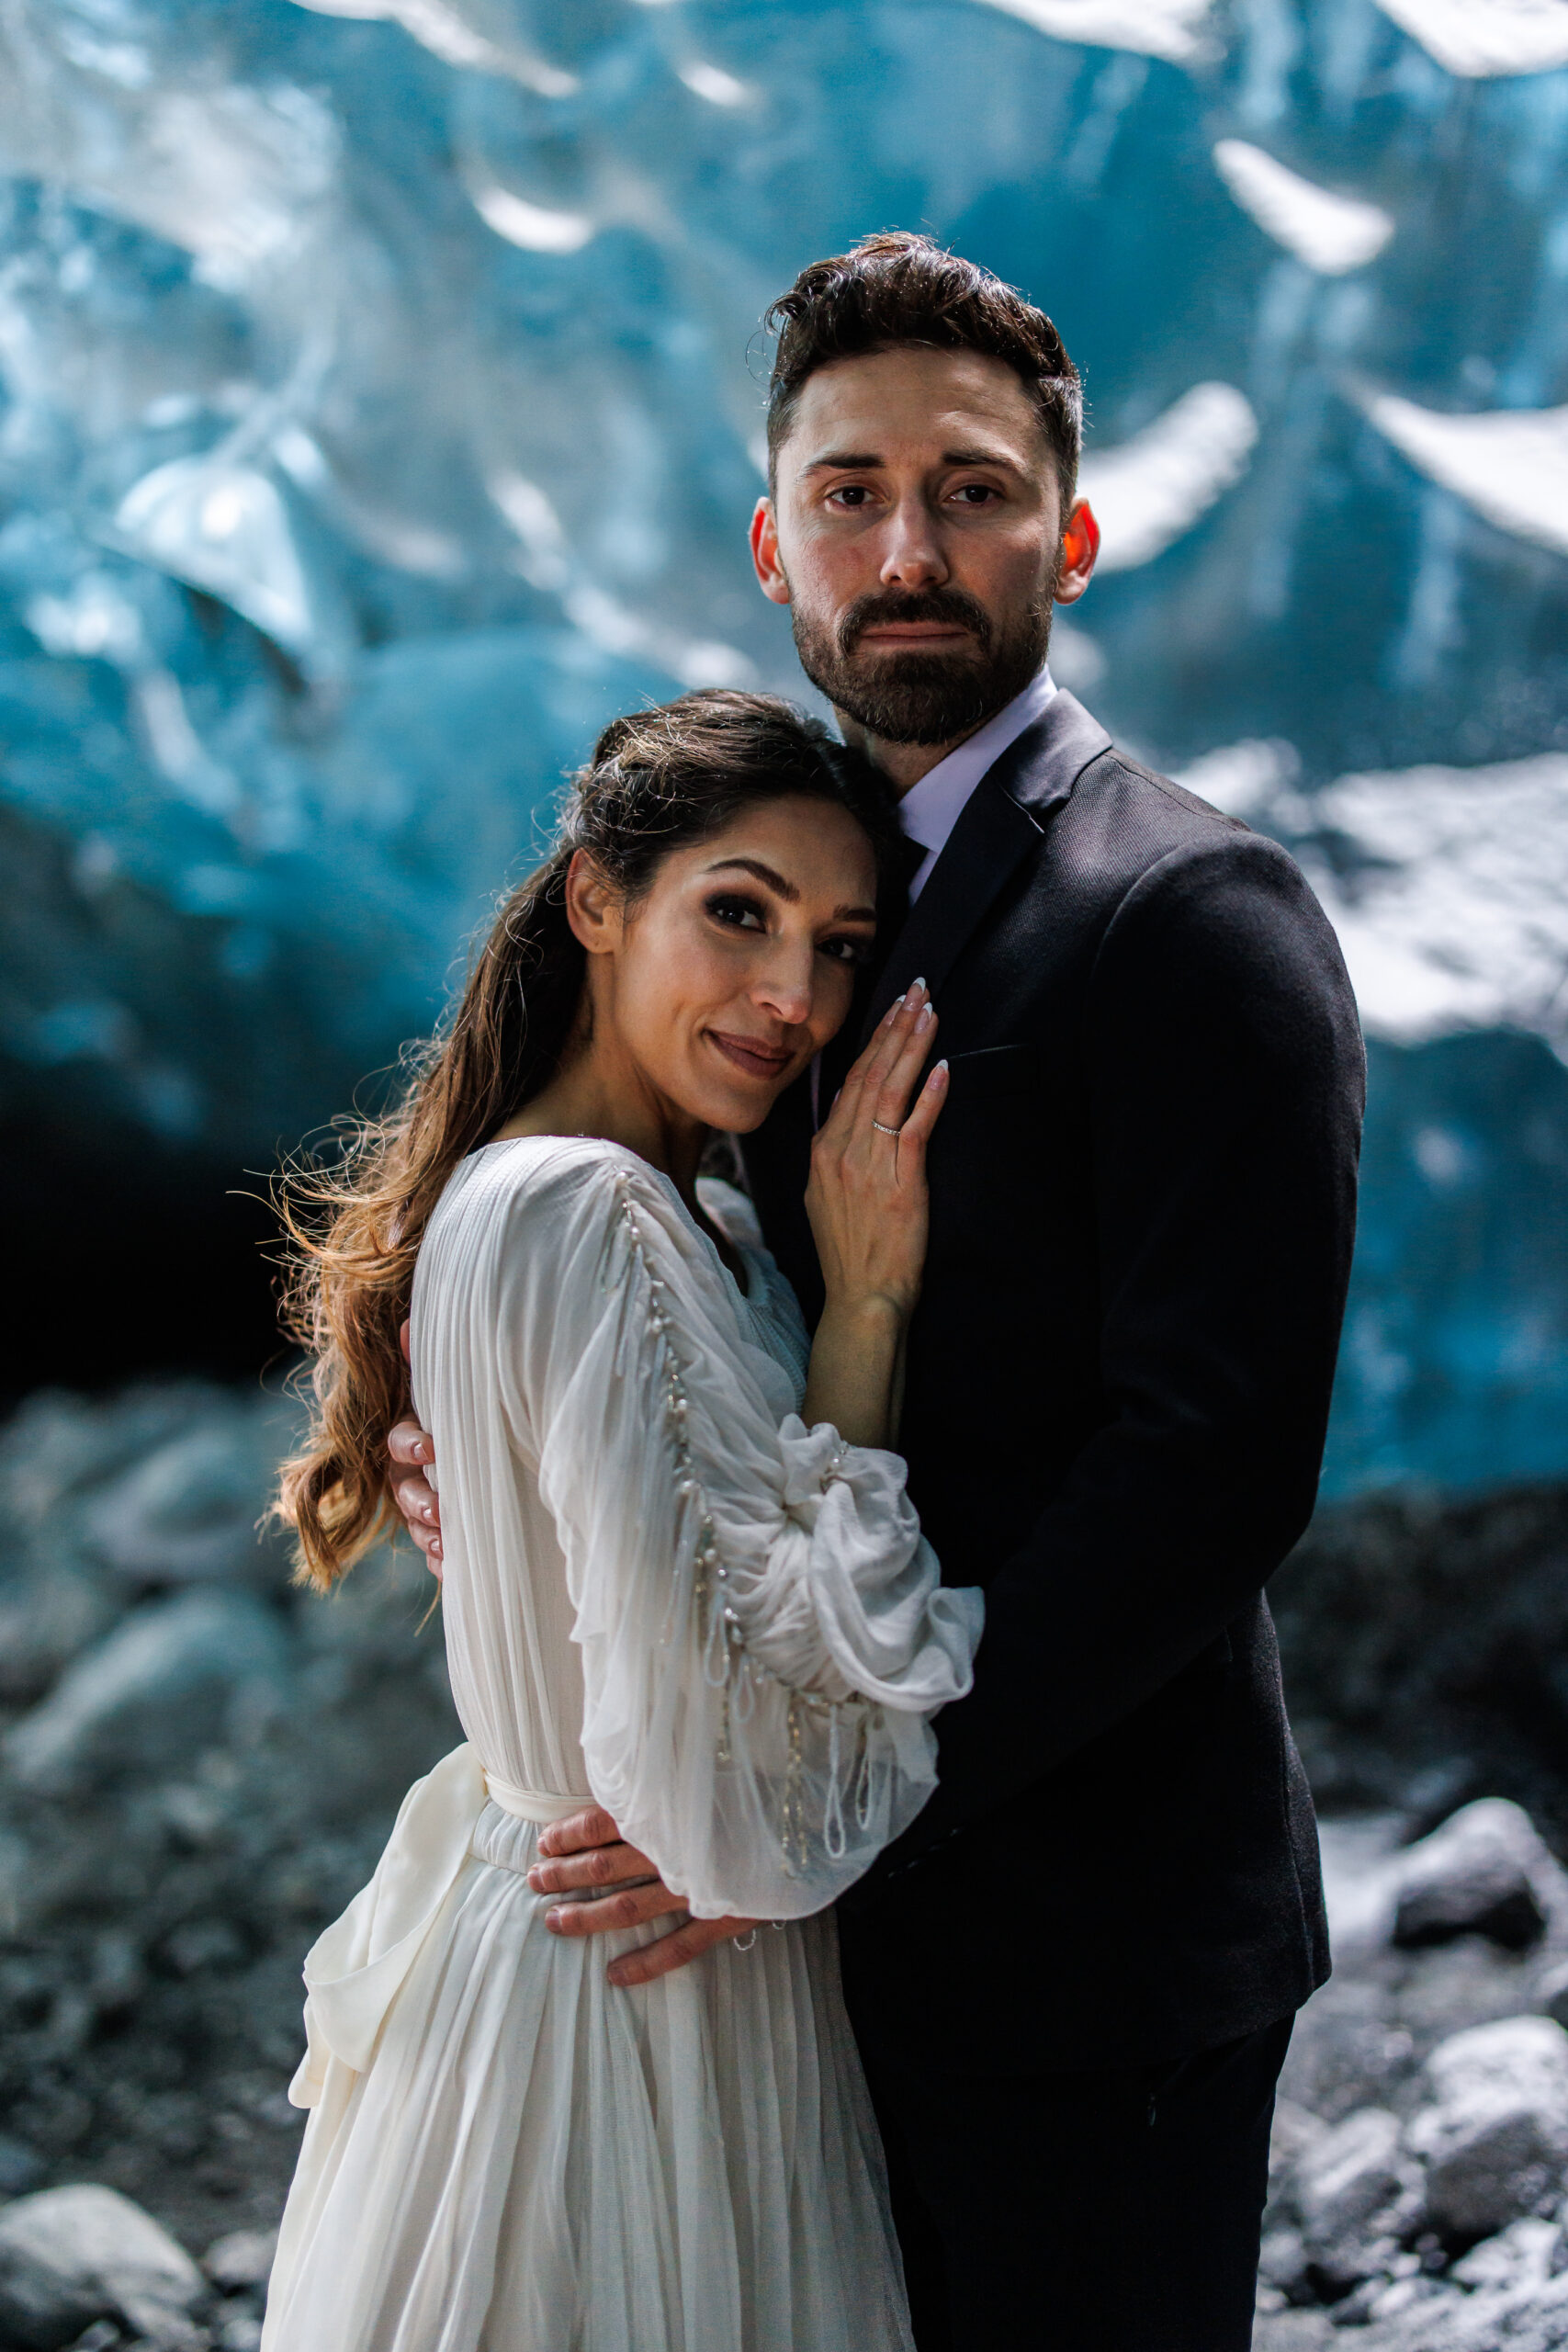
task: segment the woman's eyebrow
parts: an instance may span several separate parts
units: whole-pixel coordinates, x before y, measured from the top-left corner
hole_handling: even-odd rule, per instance
[[[788,903],[798,903],[800,891],[784,877],[761,861],[744,856],[737,856],[716,862],[704,871],[713,875],[728,869],[746,872],[761,881]],[[833,921],[863,921],[873,923],[876,921],[875,909],[867,906],[841,905],[834,910]]]
[[[761,882],[787,902],[798,902],[800,891],[784,877],[761,861],[747,856],[736,856],[718,861],[704,870],[711,874],[731,869],[747,872]]]

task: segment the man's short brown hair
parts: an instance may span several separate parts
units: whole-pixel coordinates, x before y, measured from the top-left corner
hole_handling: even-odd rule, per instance
[[[816,370],[832,362],[902,346],[975,351],[1002,360],[1016,372],[1030,394],[1057,467],[1064,519],[1074,500],[1083,430],[1080,379],[1050,317],[990,272],[946,251],[926,235],[886,232],[864,239],[847,254],[811,264],[767,311],[764,324],[778,335],[769,390],[767,432],[771,476],[806,381]]]

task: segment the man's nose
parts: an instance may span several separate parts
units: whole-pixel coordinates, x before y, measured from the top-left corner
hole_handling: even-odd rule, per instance
[[[949,576],[933,516],[924,499],[913,497],[900,501],[889,518],[879,580],[884,586],[914,590],[944,583]]]

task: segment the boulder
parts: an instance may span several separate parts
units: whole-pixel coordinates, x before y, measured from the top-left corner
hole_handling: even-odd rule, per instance
[[[1534,2016],[1501,2019],[1451,2035],[1431,2052],[1424,2071],[1425,2102],[1413,2116],[1405,2134],[1406,2148],[1426,2166],[1426,2199],[1433,2225],[1450,2238],[1476,2239],[1492,2235],[1520,2217],[1540,2211],[1561,2198],[1568,2158],[1568,2031],[1549,2018]]]
[[[0,1591],[0,1704],[30,1706],[49,1690],[71,1661],[107,1632],[122,1611],[123,1597],[111,1595],[102,1576],[92,1574],[81,1564],[59,1560],[41,1572],[8,1578]]]
[[[1540,1983],[1538,1990],[1538,2003],[1543,2013],[1568,2029],[1568,1962],[1559,1962],[1550,1968]]]
[[[209,2246],[201,2264],[210,2280],[226,2292],[265,2287],[276,2248],[277,2232],[274,2231],[242,2231],[227,2233]]]
[[[1559,2267],[1562,2233],[1557,2221],[1537,2216],[1524,2216],[1495,2235],[1480,2242],[1452,2266],[1449,2275],[1456,2283],[1469,2290],[1541,2288]]]
[[[1286,2196],[1299,2223],[1309,2274],[1325,2295],[1336,2297],[1384,2267],[1420,2219],[1420,2173],[1404,2148],[1401,2120],[1389,2110],[1369,2106],[1354,2112],[1308,2144],[1291,2175]]]
[[[217,1583],[236,1577],[265,1577],[276,1564],[278,1545],[258,1532],[257,1521],[266,1507],[280,1437],[265,1415],[219,1407],[135,1464],[93,1498],[84,1520],[85,1535],[94,1552],[126,1581],[146,1585]]]
[[[105,2186],[85,2185],[39,2191],[0,2210],[0,2336],[32,2352],[61,2352],[96,2321],[120,2320],[167,2352],[192,2352],[208,2339],[190,2319],[209,2290],[196,2264],[156,2222],[131,2200]]]
[[[1548,1922],[1540,1889],[1558,1866],[1524,1809],[1504,1798],[1483,1798],[1470,1804],[1407,1851],[1401,1872],[1393,1941],[1408,1949],[1449,1941],[1463,1934],[1481,1933],[1506,1950],[1522,1951],[1539,1939]]]
[[[285,1695],[286,1642],[280,1621],[262,1601],[245,1593],[198,1590],[138,1609],[71,1668],[49,1698],[14,1727],[5,1744],[6,1761],[23,1786],[46,1792],[64,1792],[119,1773],[159,1774],[179,1766],[194,1750],[243,1729],[243,1717],[265,1720]]]

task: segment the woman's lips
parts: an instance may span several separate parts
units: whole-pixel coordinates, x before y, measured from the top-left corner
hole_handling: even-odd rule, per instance
[[[759,1041],[727,1033],[709,1031],[707,1035],[717,1048],[737,1068],[750,1076],[769,1080],[776,1078],[789,1064],[793,1057],[789,1049],[763,1045]]]

